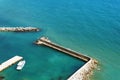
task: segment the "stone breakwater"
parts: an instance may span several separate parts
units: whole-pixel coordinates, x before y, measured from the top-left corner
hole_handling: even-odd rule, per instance
[[[94,59],[92,59],[92,58],[82,54],[74,51],[70,49],[66,48],[63,47],[50,41],[48,38],[43,37],[39,39],[35,42],[35,44],[40,45],[44,45],[54,49],[62,52],[72,56],[73,57],[77,58],[84,61],[85,62],[86,62],[82,67],[71,76],[66,80],[89,80],[90,74],[91,76],[93,71],[96,67],[97,69],[97,66],[98,62]]]
[[[70,80],[90,80],[90,75],[94,74],[93,73],[93,71],[96,67],[97,69],[97,66],[98,62],[96,60],[92,59],[91,59],[77,71],[71,76],[67,79]]]
[[[31,27],[0,27],[0,32],[30,32],[31,30],[31,32],[35,31],[39,31],[39,28]]]

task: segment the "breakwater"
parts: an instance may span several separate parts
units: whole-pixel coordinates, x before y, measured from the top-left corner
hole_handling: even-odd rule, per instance
[[[54,49],[65,53],[71,56],[79,59],[87,63],[84,65],[77,71],[71,76],[67,79],[69,80],[88,80],[89,78],[89,77],[93,71],[96,67],[98,62],[94,59],[92,59],[92,58],[82,54],[74,51],[70,49],[66,48],[63,47],[50,41],[48,38],[43,37],[39,39],[35,42],[37,45],[44,45]]]
[[[0,32],[26,32],[35,31],[39,31],[39,28],[33,27],[0,27]]]
[[[98,62],[95,60],[91,58],[88,62],[84,65],[71,76],[67,79],[70,80],[89,80],[90,78],[89,79],[90,75],[92,75],[94,69],[98,67],[97,66]]]

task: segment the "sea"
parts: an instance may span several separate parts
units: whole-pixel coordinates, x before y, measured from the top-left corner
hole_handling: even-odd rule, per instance
[[[71,75],[85,64],[84,62],[60,52],[42,45],[35,45],[34,42],[38,39],[43,36],[48,37],[52,41],[60,45],[71,49],[83,54],[91,57],[95,59],[99,62],[99,70],[95,70],[93,74],[90,78],[93,80],[120,80],[120,24],[120,0],[0,0],[0,27],[13,27],[24,26],[22,27],[29,26],[41,28],[39,32],[24,32],[26,33],[18,32],[0,32],[0,63],[1,63],[16,55],[22,56],[26,61],[24,68],[20,71],[16,71],[16,64],[12,66],[1,72],[0,71],[0,76],[5,76],[5,80],[67,80]]]

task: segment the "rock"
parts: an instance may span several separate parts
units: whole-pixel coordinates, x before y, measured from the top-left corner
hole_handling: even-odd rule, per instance
[[[0,80],[3,80],[5,77],[4,76],[0,76]]]

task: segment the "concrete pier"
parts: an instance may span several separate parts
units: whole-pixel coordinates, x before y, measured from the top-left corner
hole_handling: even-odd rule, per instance
[[[14,64],[23,59],[23,57],[19,56],[14,56],[14,57],[6,61],[1,64],[0,65],[0,72],[7,68],[13,64]]]
[[[31,27],[0,27],[0,32],[30,32],[31,30],[31,32],[35,31],[39,31],[39,28]]]
[[[44,45],[54,49],[65,53],[72,56],[73,57],[77,58],[87,63],[83,66],[71,76],[67,79],[69,80],[88,80],[89,79],[89,75],[92,73],[93,69],[95,69],[97,65],[97,61],[87,56],[80,53],[74,51],[70,49],[66,48],[63,47],[50,41],[48,38],[43,37],[39,39],[35,42],[37,45]]]

